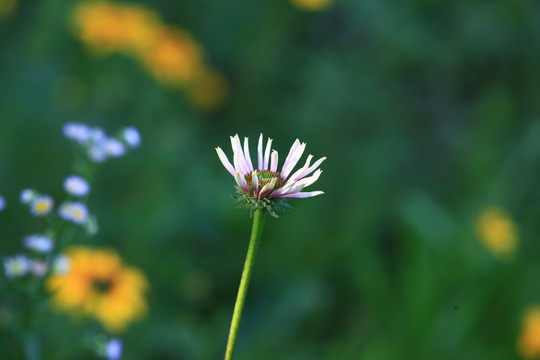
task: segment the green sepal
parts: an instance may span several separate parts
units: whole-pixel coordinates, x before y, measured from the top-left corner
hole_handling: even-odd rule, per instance
[[[287,199],[279,198],[268,199],[268,198],[259,199],[252,196],[248,196],[241,187],[235,186],[237,192],[231,196],[240,203],[239,207],[246,207],[250,209],[250,216],[253,217],[254,212],[258,210],[266,210],[272,217],[276,218],[280,217],[275,212],[283,211],[287,211],[293,208],[288,204]]]

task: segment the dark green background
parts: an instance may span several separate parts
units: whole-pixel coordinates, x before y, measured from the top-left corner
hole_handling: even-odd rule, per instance
[[[251,227],[248,211],[238,209],[231,198],[234,180],[222,166],[213,148],[220,146],[231,156],[229,135],[250,136],[253,155],[259,133],[272,137],[283,159],[296,137],[307,143],[307,154],[327,157],[320,180],[311,188],[326,191],[322,197],[290,201],[294,209],[266,222],[237,344],[237,360],[273,360],[514,359],[522,310],[540,300],[539,256],[540,174],[540,6],[533,1],[339,0],[330,9],[319,13],[304,13],[285,1],[146,1],[167,23],[188,30],[206,51],[209,63],[223,73],[231,86],[224,108],[214,112],[199,112],[179,92],[156,83],[136,61],[122,55],[95,57],[69,31],[69,14],[76,2],[59,0],[21,1],[17,12],[0,20],[0,190],[9,205],[0,215],[0,249],[2,256],[20,251],[22,236],[43,229],[45,224],[29,215],[17,199],[22,188],[32,187],[61,199],[63,178],[71,174],[71,145],[62,135],[62,125],[70,120],[103,126],[110,133],[130,124],[138,127],[144,140],[141,148],[121,159],[112,160],[101,166],[88,206],[99,216],[101,233],[81,243],[114,247],[128,263],[145,271],[151,285],[148,316],[123,334],[125,359],[222,359],[226,339]],[[475,232],[475,218],[486,206],[501,205],[514,217],[521,242],[513,262],[499,263],[478,242]],[[45,353],[50,354],[80,340],[91,322],[71,322],[64,315],[44,321],[40,331]],[[4,350],[10,340],[2,334],[0,344]]]

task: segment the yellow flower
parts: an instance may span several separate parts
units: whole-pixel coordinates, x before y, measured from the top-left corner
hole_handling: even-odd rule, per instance
[[[95,1],[81,4],[74,9],[73,18],[77,35],[82,41],[98,50],[109,52],[120,51],[129,53],[136,52],[143,52],[153,41],[160,24],[157,15],[152,11],[137,5],[124,5],[99,1]]]
[[[335,1],[333,0],[290,0],[292,4],[299,8],[303,10],[310,11],[316,11],[323,10],[329,7]]]
[[[497,258],[504,260],[508,259],[513,253],[518,243],[517,232],[514,223],[507,213],[502,209],[494,207],[486,210],[479,216],[477,223],[477,229],[478,235],[481,241],[490,252]]]
[[[169,27],[162,27],[153,42],[141,56],[143,62],[154,77],[163,82],[182,87],[193,80],[203,68],[202,57],[202,52],[200,48],[186,32]]]
[[[527,359],[540,358],[540,305],[536,305],[529,308],[525,313],[523,317],[521,332],[518,339],[517,348],[522,357]]]
[[[105,249],[94,249],[82,246],[77,246],[69,249],[66,253],[69,263],[69,271],[64,274],[55,274],[49,277],[47,284],[48,289],[53,292],[52,299],[52,305],[59,310],[64,310],[73,314],[83,314],[95,317],[108,331],[116,333],[123,331],[131,321],[146,313],[146,303],[143,295],[147,288],[147,282],[143,274],[137,270],[123,265],[117,254],[111,250]]]

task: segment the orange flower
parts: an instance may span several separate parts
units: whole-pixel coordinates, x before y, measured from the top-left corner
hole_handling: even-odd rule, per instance
[[[98,50],[109,52],[118,51],[129,52],[140,52],[145,50],[153,40],[160,25],[157,15],[152,11],[142,7],[134,5],[124,5],[99,1],[94,2],[84,3],[75,8],[73,16],[77,35],[82,41]]]
[[[480,240],[489,251],[496,257],[502,260],[508,259],[513,253],[518,243],[517,231],[516,231],[514,223],[508,214],[502,209],[494,207],[486,210],[479,216],[477,223],[477,232]]]
[[[529,308],[525,313],[523,318],[522,327],[517,346],[518,350],[522,357],[527,359],[540,358],[540,305],[536,305]]]
[[[123,331],[132,320],[146,313],[146,303],[143,295],[147,288],[147,282],[143,274],[137,270],[123,265],[117,254],[111,250],[95,249],[82,246],[77,246],[69,249],[66,253],[69,263],[69,271],[65,274],[57,274],[50,276],[47,282],[48,289],[53,292],[52,303],[55,308],[75,314],[85,314],[95,317],[108,331],[117,333]]]
[[[161,81],[169,83],[173,85],[183,86],[192,81],[203,68],[202,57],[202,52],[200,48],[186,32],[169,27],[162,27],[153,42],[144,54],[141,54],[142,60],[154,77]]]

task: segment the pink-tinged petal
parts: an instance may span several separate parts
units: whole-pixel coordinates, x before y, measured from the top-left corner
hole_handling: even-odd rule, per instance
[[[237,134],[233,137],[231,137],[231,145],[233,149],[234,152],[238,152],[239,154],[238,162],[240,167],[242,170],[242,174],[247,175],[249,172],[248,168],[240,142],[240,140]]]
[[[303,144],[299,145],[292,155],[290,156],[289,160],[286,165],[284,165],[282,170],[281,175],[285,180],[287,177],[294,168],[298,162],[302,155],[305,149],[306,145],[305,143],[301,143]]]
[[[251,172],[255,169],[253,169],[252,161],[250,156],[248,139],[249,138],[245,137],[244,144],[244,156],[245,158],[248,171]]]
[[[269,198],[280,197],[284,194],[289,193],[292,188],[296,185],[296,182],[293,181],[284,185],[284,186],[276,190],[269,195]]]
[[[220,147],[217,147],[216,150],[219,158],[222,163],[227,170],[234,176],[235,172],[236,172],[234,167],[232,166],[227,157],[223,151]]]
[[[294,180],[295,181],[299,179],[297,179],[302,173],[302,172],[308,169],[313,156],[310,154],[307,159],[305,165],[290,176],[290,180]]]
[[[320,176],[322,172],[323,171],[319,169],[315,171],[314,175],[310,176],[312,177],[305,178],[297,182],[304,184],[304,187],[310,186],[311,185],[317,181]]]
[[[283,175],[283,174],[289,163],[293,155],[300,145],[300,143],[299,139],[296,139],[291,147],[289,152],[287,156],[283,165],[282,170],[280,173],[284,179],[285,178]]]
[[[274,188],[276,184],[276,179],[274,178],[262,188],[258,195],[259,199],[266,197]]]
[[[264,170],[263,167],[264,162],[263,151],[263,134],[261,133],[259,138],[258,147],[258,170]]]
[[[256,198],[257,197],[259,185],[259,179],[258,181],[257,171],[253,171],[252,176],[252,184],[253,194]]]
[[[303,183],[297,182],[290,190],[285,193],[282,194],[281,197],[284,197],[291,194],[298,193],[306,186]]]
[[[283,198],[304,198],[317,196],[325,193],[322,191],[313,191],[311,192],[301,192],[280,196]]]
[[[250,195],[248,185],[244,177],[241,173],[238,172],[234,175],[237,185],[242,188],[248,196]]]
[[[269,138],[267,142],[267,145],[265,150],[264,161],[264,165],[263,170],[268,170],[269,163],[270,159],[270,155],[271,145],[273,140]]]
[[[277,172],[278,162],[278,152],[274,150],[272,151],[271,160],[271,164],[270,171],[274,172],[275,173]]]
[[[326,157],[323,157],[315,162],[313,165],[303,171],[299,174],[294,177],[291,177],[291,179],[297,181],[312,173],[315,169],[317,169],[324,160],[326,160]]]
[[[231,142],[231,146],[233,150],[233,152],[237,152],[241,153],[242,151],[242,150],[238,135],[237,134],[233,137],[231,136],[230,138]]]
[[[245,164],[242,162],[241,161],[240,152],[239,154],[236,150],[234,153],[233,160],[236,172],[240,172],[242,174],[247,174],[248,172],[246,168],[245,169]]]

